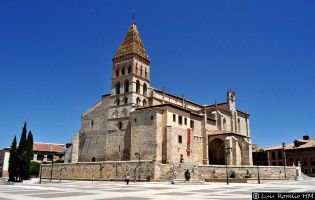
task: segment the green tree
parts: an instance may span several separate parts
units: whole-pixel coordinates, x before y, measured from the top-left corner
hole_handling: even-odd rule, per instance
[[[17,150],[16,146],[17,144],[16,140],[16,136],[15,136],[12,143],[10,151],[9,164],[9,170],[8,168],[9,174],[9,181],[15,181],[15,179],[17,175],[17,167],[18,163]]]
[[[19,144],[17,151],[18,163],[17,171],[18,181],[22,181],[24,177],[25,179],[26,173],[25,162],[27,158],[26,145],[26,140],[27,142],[26,135],[27,133],[26,122],[25,122],[23,127],[21,136]]]
[[[40,163],[33,161],[31,161],[30,164],[30,175],[37,177],[38,177],[40,169]]]
[[[25,166],[24,166],[26,171],[25,172],[24,176],[21,178],[25,179],[29,179],[30,177],[30,170],[32,157],[33,151],[33,136],[31,131],[30,130],[27,137],[26,146],[26,153],[23,157]]]

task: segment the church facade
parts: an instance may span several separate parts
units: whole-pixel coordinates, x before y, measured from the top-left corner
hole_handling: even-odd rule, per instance
[[[105,95],[93,106],[82,115],[81,122],[81,128],[75,136],[66,158],[67,162],[83,162],[104,161],[152,160],[159,163],[169,164],[180,163],[190,163],[208,165],[222,165],[226,163],[230,165],[252,165],[252,149],[249,124],[249,114],[236,109],[236,101],[235,92],[229,90],[226,95],[226,102],[210,105],[202,105],[155,88],[150,83],[150,60],[135,24],[132,24],[112,60],[112,89],[110,94]]]

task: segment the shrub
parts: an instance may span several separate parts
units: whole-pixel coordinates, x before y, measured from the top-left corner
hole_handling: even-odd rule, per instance
[[[31,161],[30,166],[30,175],[36,177],[39,175],[40,165],[40,163],[33,161]]]
[[[57,160],[55,161],[53,162],[55,163],[64,163],[64,160]]]
[[[235,178],[236,176],[235,171],[231,171],[230,178]]]
[[[245,178],[251,178],[251,174],[247,168]]]

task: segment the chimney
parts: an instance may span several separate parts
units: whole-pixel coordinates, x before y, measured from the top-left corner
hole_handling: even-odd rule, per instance
[[[71,143],[67,143],[66,146],[67,149],[71,147],[73,144]]]
[[[304,135],[303,138],[303,140],[310,140],[310,139],[308,135]]]

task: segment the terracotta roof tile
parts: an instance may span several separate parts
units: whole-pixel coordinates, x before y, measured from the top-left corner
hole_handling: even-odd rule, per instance
[[[140,35],[137,28],[135,24],[132,24],[129,29],[124,39],[115,55],[113,59],[117,59],[124,56],[131,54],[136,54],[148,61],[149,61],[149,58],[145,48],[140,37]]]
[[[295,147],[294,143],[286,144],[285,147],[286,150],[296,149],[311,148],[315,148],[315,139],[311,139],[309,140],[297,140],[293,141],[296,142],[300,143],[300,145]],[[267,147],[263,149],[265,150],[274,150],[281,149],[284,147],[281,145],[275,145],[277,146]]]
[[[65,148],[63,144],[56,144],[44,143],[40,143],[34,142],[33,147],[33,151],[42,152],[48,152],[63,153],[65,152]]]

